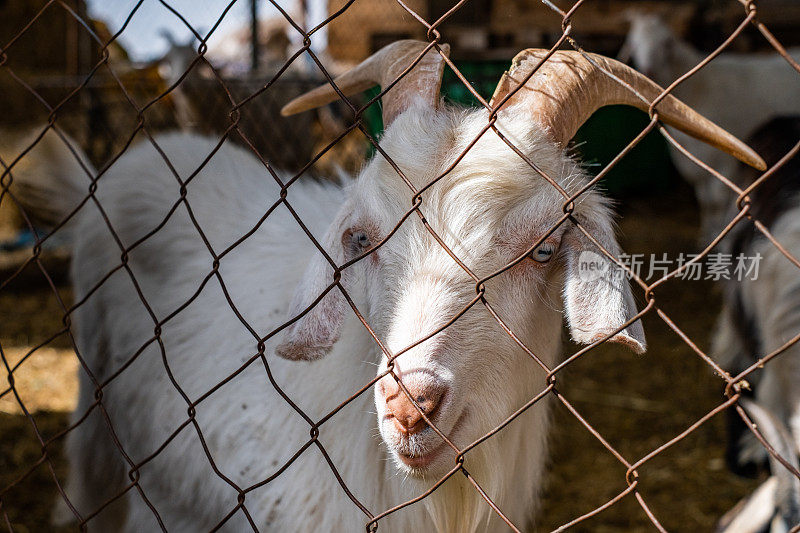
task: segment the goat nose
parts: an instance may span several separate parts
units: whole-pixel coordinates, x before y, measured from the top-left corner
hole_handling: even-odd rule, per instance
[[[408,436],[423,430],[427,425],[420,412],[421,409],[429,419],[436,411],[446,391],[446,387],[428,384],[405,384],[408,391],[420,409],[415,406],[401,388],[392,379],[392,383],[385,384],[383,388],[388,413],[392,416],[396,428],[401,434]]]

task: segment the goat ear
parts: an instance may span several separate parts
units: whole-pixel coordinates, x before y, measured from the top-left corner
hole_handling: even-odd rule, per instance
[[[287,328],[283,341],[276,347],[276,355],[291,360],[317,360],[328,354],[334,343],[338,340],[346,309],[347,303],[339,287],[334,286],[305,314]],[[334,270],[328,260],[316,249],[315,254],[296,288],[289,310],[289,316],[296,317],[302,313],[317,300],[334,280]],[[331,259],[338,266],[345,262],[344,246],[341,238],[351,214],[352,205],[346,204],[331,225],[321,243]],[[341,272],[340,284],[347,289],[351,268]]]
[[[608,336],[636,315],[636,308],[628,282],[623,271],[612,261],[589,239],[577,227],[573,227],[564,236],[567,253],[567,263],[563,296],[566,316],[573,341],[584,344],[590,344]],[[619,257],[619,248],[613,233],[613,224],[606,208],[599,208],[591,221],[579,221],[582,227],[599,243],[615,257]],[[637,353],[644,353],[647,348],[641,321],[637,320],[609,339],[609,342],[617,342],[627,346]]]

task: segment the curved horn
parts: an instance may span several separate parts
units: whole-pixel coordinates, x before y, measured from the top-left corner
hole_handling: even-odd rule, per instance
[[[615,60],[591,53],[591,62],[578,51],[556,51],[504,105],[510,106],[523,102],[531,111],[534,120],[548,130],[557,142],[564,145],[573,137],[579,127],[600,107],[619,104],[631,105],[647,112],[650,102],[664,91],[659,86],[637,71]],[[744,143],[690,108],[671,95],[668,95],[655,106],[661,121],[713,146],[760,170],[766,170],[763,159]],[[524,80],[549,52],[542,49],[529,49],[521,52],[514,58],[510,70],[503,75],[490,103],[495,107]],[[648,102],[643,101],[631,90],[610,77],[608,72],[637,90]]]
[[[401,40],[386,46],[349,71],[333,80],[344,95],[348,96],[362,92],[376,85],[386,88],[401,76],[404,72],[428,48],[428,43],[414,40]],[[445,61],[435,48],[431,48],[425,53],[424,57],[383,96],[383,118],[386,127],[417,98],[421,98],[433,107],[437,106]],[[330,84],[324,84],[292,100],[282,108],[281,114],[287,116],[322,106],[339,99],[339,95]],[[445,56],[449,54],[449,46],[443,43],[439,48]]]

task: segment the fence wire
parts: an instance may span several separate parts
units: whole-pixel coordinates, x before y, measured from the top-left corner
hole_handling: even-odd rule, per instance
[[[13,400],[24,415],[42,452],[0,489],[0,522],[10,531],[17,531],[5,503],[33,473],[44,467],[81,530],[88,528],[97,515],[134,491],[162,530],[168,530],[158,505],[141,484],[142,471],[182,432],[193,432],[214,474],[233,490],[226,513],[212,530],[220,529],[240,513],[255,532],[265,530],[247,506],[250,494],[286,475],[298,458],[317,449],[353,506],[362,512],[366,531],[376,531],[391,514],[410,512],[410,506],[427,498],[453,476],[463,475],[487,506],[514,532],[527,525],[514,523],[465,465],[466,458],[526,412],[551,399],[561,404],[622,468],[623,490],[597,507],[579,512],[555,531],[576,527],[624,500],[634,499],[655,529],[665,531],[658,510],[649,505],[640,487],[647,466],[721,413],[735,411],[768,452],[800,479],[800,473],[773,449],[739,403],[750,377],[798,342],[800,333],[734,375],[719,365],[682,330],[660,304],[656,289],[689,269],[685,264],[655,281],[646,280],[600,246],[609,259],[626,268],[646,305],[617,332],[645,316],[658,317],[720,381],[719,403],[700,418],[686,422],[685,429],[638,458],[624,455],[559,389],[561,374],[608,340],[612,335],[571,353],[552,369],[527,347],[487,299],[487,281],[513,267],[513,262],[488,276],[478,276],[425,219],[423,192],[447,174],[443,173],[422,189],[416,188],[387,153],[365,121],[366,111],[385,91],[365,102],[343,98],[337,114],[353,116],[348,126],[335,126],[314,138],[307,133],[315,126],[306,116],[278,119],[279,105],[322,81],[335,84],[325,62],[311,47],[313,36],[354,7],[354,0],[345,2],[317,27],[306,28],[275,1],[270,2],[302,43],[268,81],[256,84],[228,79],[206,56],[207,42],[225,17],[225,10],[210,31],[203,33],[166,0],[158,0],[199,42],[187,69],[171,84],[120,76],[110,52],[143,3],[138,2],[119,31],[104,39],[74,2],[50,0],[12,35],[1,36],[0,71],[43,110],[47,123],[13,159],[2,161],[0,202],[19,211],[25,227],[36,236],[31,253],[0,285],[0,294],[31,268],[39,270],[58,304],[62,327],[14,361],[0,344],[0,353],[8,383],[0,392],[0,399]],[[431,236],[476,285],[473,299],[444,325],[399,352],[391,353],[340,282],[342,272],[377,251],[394,231],[364,256],[338,266],[292,208],[292,186],[319,161],[355,135],[360,134],[378,158],[384,158],[408,187],[409,210],[396,222],[395,231],[411,217],[417,217]],[[483,306],[502,330],[531,358],[529,364],[546,372],[545,386],[505,420],[494,420],[495,428],[467,446],[458,446],[428,417],[394,369],[397,357],[445,330],[475,306]],[[210,268],[203,282],[181,306],[166,313],[154,310],[128,261],[133,252],[146,246],[179,207],[193,213],[188,194],[190,183],[228,139],[247,148],[281,189],[256,226],[223,250],[214,249],[202,227],[192,218],[192,226],[207,248]],[[385,376],[391,376],[425,421],[453,451],[456,459],[449,471],[414,498],[390,508],[371,508],[346,484],[343,466],[335,463],[324,444],[326,429],[347,406],[367,393]],[[387,368],[316,419],[301,408],[304,399],[294,397],[288,384],[279,384],[272,372],[267,342],[304,315],[330,291],[340,291],[388,362]],[[287,208],[315,247],[330,261],[335,276],[312,306],[264,335],[242,315],[227,288],[220,264],[281,206]],[[273,473],[254,483],[242,486],[218,466],[198,419],[198,410],[211,395],[219,395],[246,370],[263,367],[263,377],[307,425],[308,439],[282,464],[273,465]],[[175,377],[161,333],[196,300],[209,282],[219,284],[230,309],[215,309],[215,313],[232,313],[251,334],[253,350],[242,365],[200,396],[192,398]],[[649,105],[650,124],[579,192],[571,195],[529,159],[530,168],[557,189],[563,198],[563,215],[554,228],[569,222],[599,246],[594,236],[572,214],[575,204],[651,131],[657,129],[687,156],[735,193],[738,212],[719,235],[697,255],[696,262],[708,258],[717,244],[739,224],[750,224],[799,269],[800,261],[772,235],[768,226],[752,216],[751,195],[800,149],[800,142],[787,155],[746,187],[719,173],[689,152],[660,124],[655,105],[730,46],[743,31],[754,27],[800,76],[800,67],[758,17],[758,2],[741,0],[741,23],[712,54],[673,83]],[[125,246],[96,193],[106,173],[140,136],[161,156],[180,194],[164,220],[152,222],[152,229],[136,242]],[[127,421],[113,418],[106,406],[105,393],[151,347],[157,348],[168,383],[183,400],[187,416],[143,459],[133,459],[117,432]],[[152,320],[152,333],[112,371],[100,379],[81,353],[73,333],[73,314],[118,272],[129,278],[142,305]],[[84,201],[46,233],[41,233],[12,190],[15,168],[46,134],[57,134],[88,176]],[[17,44],[45,14],[60,11],[73,19],[90,39],[97,56],[87,74],[74,77],[69,89],[53,100],[44,81],[33,85],[12,61]],[[91,384],[95,401],[68,426],[51,435],[27,406],[15,376],[58,339],[68,338],[85,381]],[[65,490],[63,476],[54,463],[66,435],[98,413],[126,468],[126,486],[92,510],[79,510]],[[74,304],[62,296],[56,276],[43,256],[45,248],[84,209],[97,209],[118,246],[119,263]],[[182,126],[174,118],[175,96],[186,89],[191,72],[201,68],[210,75],[194,91],[216,94],[197,119],[201,130],[214,136],[216,145],[189,177],[180,175],[158,141],[156,131]],[[430,20],[399,0],[396,6],[402,9],[471,95],[490,113],[482,133],[492,130],[520,156],[526,156],[495,125],[496,113],[456,65],[441,52],[448,36],[439,29],[470,4],[465,0],[454,3],[438,20]],[[564,10],[549,0],[541,0],[561,22],[560,34],[549,50],[571,49],[586,53],[573,34],[573,19],[590,1],[579,0]],[[359,141],[337,165],[354,170],[368,153]],[[299,81],[290,73],[293,65],[309,59],[314,63],[316,79]],[[79,138],[94,162],[103,162],[96,174],[86,165],[64,132]],[[79,100],[95,101],[95,112],[82,115],[85,123],[78,127],[70,119]],[[281,121],[263,126],[264,115]],[[321,528],[336,529],[336,524],[320,524]],[[530,482],[521,478],[509,484]]]

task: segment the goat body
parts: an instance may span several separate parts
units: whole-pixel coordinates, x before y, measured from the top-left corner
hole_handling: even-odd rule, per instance
[[[731,279],[726,283],[723,312],[714,350],[725,364],[736,372],[742,371],[760,358],[775,351],[800,333],[800,315],[797,298],[800,293],[800,269],[749,222],[744,220],[731,232],[727,251],[735,258],[740,256],[758,259],[758,271],[754,275]],[[800,183],[797,178],[800,171],[800,157],[794,156],[750,194],[752,217],[765,225],[776,240],[794,257],[800,257]],[[757,374],[747,379],[758,379],[757,400],[790,427],[800,450],[800,391],[796,385],[800,377],[800,353],[796,344],[766,365],[761,376]],[[751,138],[751,144],[764,154],[769,164],[774,165],[800,140],[800,117],[778,117],[761,126]],[[758,173],[742,167],[733,180],[741,187],[747,187],[758,177]]]
[[[80,211],[72,272],[77,300],[91,295],[75,312],[77,348],[100,383],[126,364],[154,334],[155,322],[138,295],[139,291],[159,322],[199,293],[194,301],[160,327],[160,342],[152,342],[103,390],[103,401],[117,438],[135,465],[147,457],[187,420],[188,406],[166,372],[166,366],[187,397],[195,402],[257,353],[256,340],[230,308],[227,299],[260,336],[284,323],[291,295],[311,257],[319,253],[284,206],[279,205],[254,234],[221,259],[218,270],[228,296],[212,273],[213,258],[182,204],[162,228],[129,253],[127,264],[137,283],[121,268],[92,293],[100,278],[120,264],[120,251],[97,209]],[[308,440],[310,427],[275,390],[258,360],[197,405],[195,421],[217,469],[244,489],[279,471]],[[492,226],[503,222],[495,212],[507,213],[507,223],[534,211],[546,219],[558,215],[558,197],[536,189],[521,159],[491,180],[482,169],[508,167],[509,151],[497,137],[480,142],[444,194],[432,189],[430,202],[449,200],[448,218],[432,218],[443,234],[473,235],[473,241],[452,241],[453,249],[498,266],[497,247]],[[210,529],[236,506],[237,491],[215,474],[191,424],[140,470],[139,484],[171,532]],[[254,157],[226,143],[187,186],[187,200],[195,220],[217,254],[245,234],[279,197],[279,188]],[[346,531],[362,529],[367,517],[348,499],[319,450],[313,445],[274,481],[247,494],[245,506],[260,529],[311,531],[326,523]],[[319,439],[350,490],[373,512],[392,507],[419,494],[431,483],[427,478],[403,480],[376,441],[373,399],[364,393],[323,426]],[[548,417],[545,405],[538,405],[467,456],[466,465],[499,506],[520,525],[532,521],[545,454]],[[468,312],[458,338],[492,338],[493,350],[471,364],[484,365],[458,392],[481,398],[458,442],[464,445],[516,410],[544,387],[544,375],[483,312]],[[349,316],[330,356],[310,364],[266,357],[274,380],[315,421],[373,379],[380,352],[359,321]],[[128,151],[98,183],[97,197],[124,247],[131,246],[162,221],[179,198],[178,184],[151,145],[143,143]],[[128,466],[113,441],[98,407],[67,438],[72,468],[67,493],[80,512],[89,513],[125,487]],[[462,475],[448,481],[421,505],[381,520],[381,529],[460,531],[495,529],[498,519]],[[514,276],[533,287],[508,296],[520,309],[508,320],[544,362],[553,367],[560,351],[560,269],[555,269],[536,284],[538,273],[519,268]],[[402,128],[414,135],[387,135],[382,145],[389,154],[416,153],[431,156],[446,149],[442,140],[470,138],[487,119],[483,113],[444,112],[434,117],[420,111],[402,116]],[[320,235],[354,188],[300,182],[291,186],[288,199],[312,234]],[[113,506],[88,524],[98,530],[143,531],[157,528],[154,515],[136,490],[124,496],[125,512]],[[156,139],[184,180],[215,146],[210,140],[175,134]],[[579,169],[553,146],[517,131],[508,134],[556,166],[548,170],[578,185],[584,181]],[[414,296],[421,290],[436,290],[436,281],[420,276],[394,279],[386,290]],[[399,198],[388,205],[377,194],[398,196],[400,183],[389,178],[374,192],[389,221],[406,206]],[[429,242],[427,268],[458,276],[436,243]],[[83,373],[77,419],[95,403],[95,386]],[[441,317],[420,312],[414,332],[419,335],[449,316],[440,308]],[[475,287],[465,278],[460,297],[446,303],[446,312],[455,313]],[[515,197],[539,200],[524,211],[506,212],[502,207]],[[236,532],[248,527],[240,510],[225,527]],[[422,185],[435,169],[405,168]],[[535,337],[528,323],[555,334]],[[603,204],[583,205],[608,218]],[[517,235],[523,248],[534,236]],[[275,342],[268,340],[265,353],[271,353]]]
[[[764,357],[780,349],[800,334],[800,269],[747,220],[734,227],[727,244],[733,260],[740,256],[757,260],[758,268],[754,275],[726,282],[723,308],[712,350],[724,367],[735,373],[740,373]],[[771,444],[796,468],[800,444],[800,348],[796,342],[764,365],[763,369],[746,377],[754,385],[756,404],[746,408],[760,428],[770,429],[776,441],[785,441],[785,445]],[[800,156],[789,159],[750,194],[750,216],[764,225],[780,245],[796,259],[800,256]],[[777,461],[771,460],[773,478],[750,497],[748,504],[728,514],[732,525],[723,530],[727,533],[755,530],[738,528],[753,527],[757,520],[755,511],[768,522],[777,516],[769,531],[778,533],[785,521],[792,528],[800,518],[800,490],[797,479]],[[800,139],[800,116],[777,117],[760,126],[750,139],[750,144],[762,154],[769,165],[774,165],[786,155]],[[765,456],[766,451],[748,431],[744,440],[734,436],[744,446],[732,460],[742,462]],[[745,189],[760,175],[742,167],[735,176],[736,184]]]

